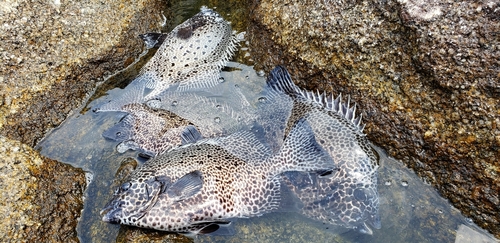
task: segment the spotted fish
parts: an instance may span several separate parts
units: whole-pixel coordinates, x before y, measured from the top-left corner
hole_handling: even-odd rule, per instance
[[[104,137],[118,142],[117,150],[122,153],[128,150],[137,150],[147,157],[152,157],[180,144],[180,132],[189,124],[194,125],[205,138],[221,136],[226,136],[232,133],[243,130],[261,130],[261,135],[265,136],[265,141],[275,153],[281,146],[283,139],[283,128],[286,124],[293,104],[289,96],[275,91],[269,87],[265,87],[256,100],[248,100],[239,86],[231,81],[222,82],[215,87],[224,94],[216,95],[210,92],[196,91],[187,91],[183,92],[171,91],[162,93],[158,98],[145,103],[142,96],[146,80],[138,79],[127,87],[120,98],[112,100],[94,109],[95,112],[116,111],[128,113],[121,121],[103,133]]]
[[[194,125],[204,138],[226,136],[239,130],[251,130],[257,120],[257,110],[252,108],[241,92],[231,84],[227,83],[217,85],[222,88],[232,87],[225,97],[229,97],[232,105],[217,99],[219,97],[209,97],[210,93],[196,92],[165,92],[157,99],[152,100],[144,104],[142,98],[142,93],[144,89],[144,82],[135,82],[129,86],[119,99],[113,100],[94,109],[95,112],[112,111],[124,112],[128,114],[118,123],[104,132],[103,137],[119,142],[117,149],[120,153],[130,150],[137,150],[147,157],[153,157],[181,144],[181,133],[187,125]],[[278,110],[282,102],[272,106],[274,110]],[[262,98],[272,100],[271,96]]]
[[[226,137],[198,140],[173,149],[150,160],[140,166],[130,175],[128,180],[115,191],[113,199],[102,209],[103,221],[160,230],[190,234],[204,234],[213,232],[228,225],[232,219],[257,216],[280,209],[290,202],[280,199],[284,196],[279,174],[289,171],[334,170],[333,161],[316,142],[310,127],[305,122],[299,121],[290,132],[279,153],[272,154],[269,148],[263,145],[252,133],[247,131],[235,133]],[[189,141],[197,131],[190,126],[182,137]]]
[[[246,130],[260,130],[259,136],[263,136],[266,144],[271,147],[273,152],[277,152],[281,146],[284,136],[283,131],[291,111],[293,103],[290,97],[275,91],[269,87],[265,87],[256,100],[248,100],[239,87],[230,81],[215,86],[220,90],[224,90],[224,95],[217,97],[211,97],[210,92],[200,96],[190,92],[166,92],[159,96],[159,99],[152,100],[146,103],[153,108],[167,110],[180,116],[186,119],[196,126],[205,137],[225,136],[237,131]]]
[[[166,35],[143,36],[142,38],[148,40],[159,40],[161,44],[158,50],[148,63],[143,67],[140,74],[140,79],[148,79],[147,86],[151,91],[145,96],[145,100],[153,99],[167,89],[181,91],[197,89],[204,89],[212,87],[220,82],[220,70],[224,66],[235,50],[238,38],[233,32],[229,22],[225,21],[217,12],[207,8],[203,8],[200,12],[176,27],[172,31]],[[145,41],[149,47],[159,44],[154,41]]]
[[[304,119],[311,128],[317,141],[329,154],[339,170],[328,176],[321,171],[315,173],[293,172],[284,173],[283,178],[298,197],[304,205],[302,213],[307,216],[331,224],[356,229],[364,233],[371,234],[372,230],[367,226],[367,222],[376,228],[380,229],[380,221],[378,212],[379,204],[379,198],[377,190],[377,176],[378,160],[369,143],[362,131],[364,127],[361,123],[361,117],[355,118],[355,108],[343,103],[340,96],[335,99],[332,95],[303,91],[295,85],[286,69],[278,66],[270,74],[267,80],[268,85],[278,91],[287,94],[295,101],[287,127],[292,127],[297,121]]]

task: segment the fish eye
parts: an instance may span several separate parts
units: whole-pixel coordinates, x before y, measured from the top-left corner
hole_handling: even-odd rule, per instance
[[[129,189],[131,185],[131,183],[129,182],[125,182],[127,183],[123,183],[120,187],[121,191],[125,191]]]

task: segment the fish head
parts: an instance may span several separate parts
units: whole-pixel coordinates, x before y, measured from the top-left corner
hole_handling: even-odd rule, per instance
[[[106,222],[120,224],[135,225],[141,218],[145,216],[150,209],[155,205],[159,196],[170,181],[169,177],[162,176],[162,177],[155,176],[153,172],[148,173],[143,171],[139,171],[143,173],[136,173],[128,180],[115,189],[112,200],[102,209],[101,213],[103,216],[102,220]]]
[[[192,171],[175,180],[168,176],[159,176],[155,170],[144,170],[138,169],[131,178],[116,189],[112,200],[105,206],[101,212],[103,216],[102,220],[106,222],[173,231],[185,231],[187,226],[189,226],[189,214],[181,210],[178,206],[184,199],[189,198],[200,192],[203,184],[201,171]]]
[[[379,207],[379,197],[376,186],[376,175],[368,176],[361,180],[355,176],[336,184],[337,187],[333,194],[336,207],[333,210],[338,217],[340,224],[366,234],[372,234],[372,231],[368,225],[372,226],[373,228],[380,229],[381,227],[380,219],[378,211]]]
[[[381,229],[381,224],[380,219],[378,211],[379,202],[379,198],[376,190],[369,188],[359,187],[355,189],[354,188],[352,196],[353,198],[350,202],[346,202],[346,208],[344,208],[342,215],[340,218],[347,227],[354,229],[362,233],[372,235],[372,230],[369,225],[376,229]]]

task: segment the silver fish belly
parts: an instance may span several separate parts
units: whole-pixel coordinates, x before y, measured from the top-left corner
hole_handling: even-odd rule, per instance
[[[282,193],[280,174],[289,171],[334,170],[334,164],[326,153],[315,141],[310,128],[305,122],[298,121],[285,141],[279,153],[272,155],[270,149],[260,143],[251,132],[239,132],[226,137],[195,141],[171,150],[148,161],[133,172],[127,182],[116,190],[114,197],[102,211],[104,221],[173,232],[196,234],[210,233],[229,223],[232,218],[258,216],[278,209],[286,203],[281,201]],[[198,132],[191,127],[184,139]]]
[[[291,79],[286,69],[277,66],[270,74],[267,81],[269,86],[280,92],[288,94],[295,101],[288,124],[288,128],[300,119],[305,119],[311,128],[318,143],[328,152],[339,170],[330,175],[326,176],[322,172],[305,174],[296,172],[286,173],[282,177],[304,205],[302,213],[307,216],[328,223],[358,230],[363,233],[371,234],[372,230],[365,223],[369,223],[376,228],[380,228],[380,221],[378,212],[379,204],[379,198],[377,190],[377,178],[378,160],[369,143],[362,131],[361,117],[355,118],[355,107],[351,107],[347,104],[342,103],[340,96],[335,99],[330,95],[304,91],[297,87]]]

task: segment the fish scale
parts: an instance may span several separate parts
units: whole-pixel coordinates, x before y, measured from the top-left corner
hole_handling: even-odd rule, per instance
[[[339,170],[328,176],[323,176],[321,171],[315,173],[295,172],[288,172],[283,175],[283,179],[304,205],[301,213],[311,218],[342,227],[357,229],[361,232],[371,234],[372,230],[365,223],[369,223],[376,228],[380,228],[380,221],[378,212],[379,200],[377,189],[377,176],[378,162],[376,156],[362,131],[364,127],[361,123],[361,117],[355,118],[355,108],[343,103],[340,96],[334,99],[332,95],[311,92],[302,90],[294,84],[288,72],[284,67],[277,66],[270,74],[267,80],[268,85],[278,92],[288,94],[293,100],[293,106],[286,130],[289,131],[297,121],[304,119],[311,128],[317,141],[330,155]]]

